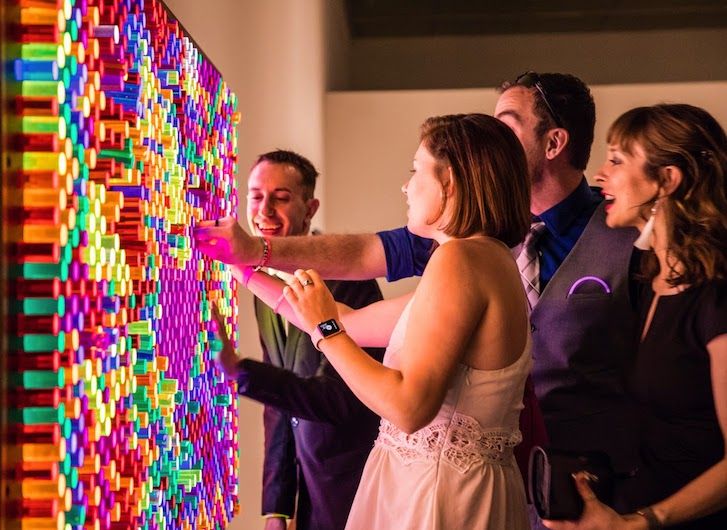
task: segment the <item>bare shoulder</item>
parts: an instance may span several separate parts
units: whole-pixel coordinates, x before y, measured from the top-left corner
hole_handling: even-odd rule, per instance
[[[476,272],[481,272],[491,267],[500,268],[505,264],[511,262],[512,258],[509,249],[500,241],[487,237],[479,237],[464,239],[454,239],[447,242],[437,248],[430,261],[430,265],[447,268],[454,267],[463,271],[471,268]]]
[[[422,282],[436,291],[443,293],[448,297],[456,297],[458,291],[464,291],[467,295],[487,299],[493,289],[498,290],[509,284],[519,286],[514,262],[508,248],[500,242],[491,238],[482,237],[466,239],[453,239],[439,246],[434,252],[424,272]]]

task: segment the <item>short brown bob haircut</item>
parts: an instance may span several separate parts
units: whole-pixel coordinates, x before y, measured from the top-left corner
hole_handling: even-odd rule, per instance
[[[491,116],[473,113],[432,117],[425,121],[421,129],[421,141],[434,158],[440,162],[443,168],[451,167],[453,178],[453,195],[448,198],[442,182],[443,196],[439,218],[449,204],[451,215],[442,229],[449,236],[460,238],[480,234],[495,238],[512,247],[520,243],[524,238],[530,226],[530,182],[524,150],[517,138],[508,126]]]

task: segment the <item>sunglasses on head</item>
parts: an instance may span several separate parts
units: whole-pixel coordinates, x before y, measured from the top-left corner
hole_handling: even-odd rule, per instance
[[[516,78],[515,85],[519,85],[528,88],[534,88],[537,90],[546,106],[547,109],[557,126],[563,128],[563,123],[560,117],[555,110],[548,99],[546,91],[541,82],[539,74],[533,71],[529,71],[522,74]]]

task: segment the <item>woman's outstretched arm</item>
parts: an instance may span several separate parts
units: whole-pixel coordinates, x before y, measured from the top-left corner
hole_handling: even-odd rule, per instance
[[[403,308],[410,298],[412,294],[407,294],[400,297],[388,300],[383,300],[355,310],[342,303],[336,303],[338,314],[342,323],[350,336],[360,347],[386,347],[394,327]],[[286,284],[283,280],[260,271],[256,272],[250,267],[243,268],[233,267],[233,274],[238,281],[252,292],[258,298],[298,328],[310,333],[314,327],[303,324],[283,295]],[[322,280],[319,285],[331,295]]]
[[[481,319],[486,306],[480,289],[471,287],[482,279],[477,278],[460,245],[447,244],[441,246],[433,255],[417,289],[405,333],[403,348],[399,355],[399,365],[395,367],[384,366],[364,353],[348,334],[339,334],[320,341],[320,348],[359,399],[372,410],[406,432],[413,432],[423,427],[433,419],[441,406],[453,374]],[[336,304],[321,286],[322,282],[316,271],[299,271],[295,273],[299,281],[286,289],[286,298],[296,314],[304,329],[311,329],[320,322],[338,317]]]

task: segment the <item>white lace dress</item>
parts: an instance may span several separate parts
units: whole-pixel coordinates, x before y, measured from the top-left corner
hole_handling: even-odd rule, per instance
[[[386,420],[381,421],[379,435],[368,459],[350,513],[346,530],[455,530],[459,529],[516,530],[529,530],[523,482],[511,449],[522,440],[518,428],[524,385],[531,363],[530,346],[515,363],[501,370],[479,370],[460,365],[438,414],[431,424],[408,436]],[[384,358],[384,365],[397,367],[411,302],[403,312],[395,328]]]

